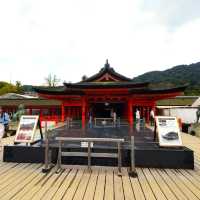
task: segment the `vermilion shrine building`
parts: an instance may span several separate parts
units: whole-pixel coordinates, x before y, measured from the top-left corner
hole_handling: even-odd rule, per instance
[[[111,117],[111,112],[116,112],[117,116],[121,119],[126,120],[131,127],[134,122],[134,117],[136,109],[139,109],[141,117],[148,123],[150,119],[150,111],[152,108],[155,112],[156,101],[163,99],[171,98],[182,94],[185,88],[186,87],[179,87],[167,89],[150,89],[149,83],[136,83],[132,81],[132,79],[126,77],[118,73],[112,68],[107,61],[104,67],[96,74],[77,83],[64,83],[64,86],[60,87],[38,87],[34,89],[38,92],[39,96],[43,98],[57,100],[61,101],[61,121],[65,121],[67,117],[74,119],[81,119],[83,128],[85,127],[90,115],[91,115],[93,119],[98,118],[107,118]]]
[[[77,83],[65,83],[60,87],[40,87],[34,88],[41,98],[37,99],[29,99],[19,101],[26,103],[27,114],[39,114],[41,121],[50,121],[49,128],[51,127],[52,121],[63,121],[67,122],[65,126],[52,130],[52,134],[48,134],[50,139],[37,145],[30,146],[14,145],[4,146],[4,161],[9,162],[44,162],[44,143],[49,143],[45,148],[46,162],[49,155],[48,150],[48,146],[52,148],[51,160],[55,162],[59,154],[59,158],[56,163],[61,163],[61,156],[70,155],[70,159],[62,157],[62,162],[66,164],[85,164],[84,160],[79,158],[87,154],[88,158],[88,165],[91,166],[91,156],[95,165],[116,165],[115,160],[106,160],[111,157],[114,158],[118,157],[118,168],[122,165],[127,166],[135,162],[136,166],[160,168],[179,168],[194,169],[194,164],[193,153],[190,149],[183,147],[174,148],[164,147],[160,148],[156,139],[155,135],[150,129],[140,128],[143,123],[134,123],[136,110],[139,109],[142,120],[149,124],[151,109],[155,110],[157,101],[159,100],[172,98],[179,95],[184,91],[185,87],[180,87],[164,89],[151,89],[149,83],[135,83],[130,79],[118,73],[112,68],[107,61],[104,67],[96,74]],[[87,153],[84,151],[82,143],[75,143],[74,139],[65,137],[78,137],[76,141],[83,141],[83,136],[86,141],[95,140],[92,150],[90,150],[90,144]],[[116,138],[126,141],[121,145],[117,143],[118,149],[116,154],[116,146],[111,143]],[[58,136],[63,139],[62,144],[58,149]],[[14,109],[12,108],[5,105],[4,109]],[[10,100],[9,104],[14,103],[16,104],[16,100],[12,101]],[[61,140],[59,140],[59,145],[61,145]],[[64,144],[65,139],[68,143]],[[8,105],[8,102],[2,101]],[[48,126],[48,123],[40,123],[45,124]],[[99,140],[105,142],[98,142]],[[98,153],[101,153],[100,157]]]

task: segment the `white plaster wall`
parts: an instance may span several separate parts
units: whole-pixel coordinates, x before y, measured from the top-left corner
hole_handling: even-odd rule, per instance
[[[166,116],[173,116],[179,118],[181,118],[182,122],[185,123],[195,123],[196,121],[196,114],[197,108],[193,108],[189,107],[191,108],[171,108],[167,109],[169,108],[163,110],[163,114]]]
[[[170,116],[170,109],[166,109],[168,108],[164,109],[163,110],[163,115],[166,116]]]

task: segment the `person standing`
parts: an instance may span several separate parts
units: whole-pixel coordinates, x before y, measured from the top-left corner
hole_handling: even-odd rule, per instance
[[[140,120],[140,112],[137,108],[136,110],[136,122],[137,124]]]
[[[92,128],[93,124],[93,119],[92,110],[91,107],[88,113],[88,117],[89,121],[88,119],[88,124],[89,128]]]
[[[117,124],[117,115],[115,111],[113,113],[113,122],[115,128]]]
[[[5,136],[7,131],[8,131],[9,126],[10,118],[8,114],[9,113],[3,112],[3,110],[0,106],[0,125],[1,123],[4,127],[5,132],[4,135]]]
[[[152,127],[154,124],[154,120],[155,116],[154,111],[155,110],[151,109],[150,114],[150,122]]]
[[[92,128],[92,115],[90,113],[89,118],[89,128]]]

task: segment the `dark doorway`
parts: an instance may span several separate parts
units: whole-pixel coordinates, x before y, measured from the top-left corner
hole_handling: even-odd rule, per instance
[[[117,117],[123,117],[124,115],[125,107],[125,103],[111,103],[106,102],[102,103],[94,103],[90,105],[92,106],[90,106],[93,117],[100,118],[110,118],[112,117],[112,113],[115,112],[116,112]]]

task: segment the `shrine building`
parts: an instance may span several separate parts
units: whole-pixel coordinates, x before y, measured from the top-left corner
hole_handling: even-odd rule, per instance
[[[64,83],[64,85],[59,87],[36,87],[35,90],[39,95],[42,98],[50,100],[55,100],[60,102],[60,106],[54,108],[60,110],[59,115],[61,121],[65,121],[68,117],[75,120],[81,120],[82,126],[84,129],[89,121],[89,120],[102,119],[108,119],[113,117],[112,115],[115,111],[117,118],[127,122],[131,127],[134,123],[136,110],[139,110],[141,119],[145,120],[146,123],[149,123],[151,109],[155,112],[156,102],[159,100],[172,98],[183,94],[185,87],[181,87],[162,89],[151,89],[149,86],[150,83],[145,82],[141,83],[136,83],[130,78],[124,76],[116,72],[107,61],[103,68],[96,74],[77,83]]]

